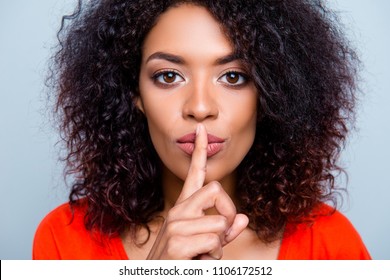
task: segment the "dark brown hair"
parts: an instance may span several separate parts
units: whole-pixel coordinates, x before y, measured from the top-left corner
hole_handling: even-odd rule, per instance
[[[336,164],[353,116],[355,102],[357,58],[342,34],[335,14],[324,7],[322,1],[290,0],[195,0],[191,1],[147,0],[102,0],[81,4],[73,15],[64,17],[59,35],[60,44],[54,58],[51,79],[56,89],[56,112],[60,122],[60,129],[67,148],[67,174],[73,178],[70,200],[72,205],[82,197],[87,198],[88,208],[85,221],[88,229],[96,228],[107,234],[117,234],[127,228],[134,230],[140,226],[146,226],[164,206],[160,180],[159,159],[150,140],[146,120],[134,105],[133,100],[138,94],[138,80],[143,40],[162,13],[172,6],[182,3],[192,3],[206,7],[219,23],[234,47],[235,53],[247,63],[250,77],[258,89],[258,115],[255,143],[239,167],[238,195],[242,212],[248,215],[252,227],[264,242],[278,238],[287,222],[302,222],[319,202],[329,201],[336,203],[337,189],[334,178],[342,169]]]

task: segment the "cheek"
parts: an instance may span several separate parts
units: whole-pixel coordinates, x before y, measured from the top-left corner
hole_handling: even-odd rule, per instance
[[[143,95],[143,102],[144,112],[147,119],[148,127],[150,136],[154,147],[161,160],[162,160],[165,166],[169,165],[168,160],[177,156],[174,149],[175,141],[175,131],[179,127],[181,115],[179,110],[180,106],[176,100],[174,100],[168,96],[161,96],[158,94],[153,94],[149,93]]]
[[[235,105],[230,112],[229,116],[230,120],[230,129],[232,136],[232,143],[235,157],[240,161],[245,157],[252,145],[255,137],[256,132],[257,112],[257,99],[256,95],[252,94],[247,98],[235,103]]]
[[[145,114],[147,119],[149,132],[153,143],[157,151],[158,152],[170,142],[170,140],[175,121],[173,108],[172,104],[167,103],[163,102],[150,102],[146,101],[144,104],[145,110]]]
[[[250,114],[242,114],[235,119],[231,128],[234,139],[232,145],[234,145],[234,150],[236,151],[236,155],[242,159],[245,157],[252,145],[255,137],[256,129],[256,112]]]
[[[148,81],[144,76],[140,81],[140,88],[143,111],[147,119],[149,129],[152,140],[156,144],[164,139],[153,139],[165,134],[169,134],[171,128],[172,130],[172,123],[176,120],[174,120],[177,115],[177,110],[178,104],[176,104],[175,100],[171,100],[170,96],[162,93],[156,90],[151,81]]]
[[[227,119],[229,119],[230,129],[232,134],[235,135],[236,140],[245,140],[245,138],[254,138],[256,128],[257,112],[257,94],[253,91],[248,91],[230,100],[226,100],[224,106],[224,114]]]
[[[177,130],[180,126],[180,115],[178,115],[177,106],[174,102],[166,102],[162,101],[156,105],[155,103],[151,106],[146,107],[151,111],[146,111],[146,114],[150,136],[154,147],[162,163],[166,169],[177,177],[184,181],[187,175],[190,158],[181,155],[179,149],[176,148],[175,130]]]

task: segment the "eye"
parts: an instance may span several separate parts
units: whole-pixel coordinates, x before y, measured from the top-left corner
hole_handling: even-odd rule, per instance
[[[246,74],[241,73],[237,71],[229,71],[220,77],[218,80],[219,81],[228,85],[234,86],[238,86],[243,85],[248,81]]]
[[[184,78],[180,75],[174,71],[170,70],[166,70],[168,71],[161,71],[156,73],[153,77],[154,81],[158,83],[166,85],[178,83],[184,81]]]

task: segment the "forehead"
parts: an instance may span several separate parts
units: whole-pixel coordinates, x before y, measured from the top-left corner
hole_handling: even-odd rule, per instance
[[[213,17],[206,8],[189,4],[183,4],[177,7],[172,7],[160,16],[155,25],[148,34],[145,39],[142,52],[144,60],[154,53],[159,52],[173,53],[186,58],[200,59],[198,58],[208,56],[211,58],[220,57],[232,53],[233,49],[231,43],[223,32],[221,26]]]

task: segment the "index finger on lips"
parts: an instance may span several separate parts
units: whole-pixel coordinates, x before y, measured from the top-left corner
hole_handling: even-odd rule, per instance
[[[189,169],[186,179],[184,183],[182,191],[176,203],[178,203],[186,199],[198,190],[203,187],[204,182],[206,174],[207,156],[207,147],[208,143],[207,132],[203,124],[198,124],[197,126],[195,143],[195,147],[193,152]]]

